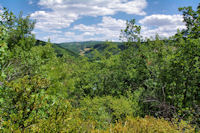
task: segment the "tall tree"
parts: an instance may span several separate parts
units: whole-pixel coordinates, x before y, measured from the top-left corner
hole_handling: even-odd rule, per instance
[[[30,49],[34,44],[35,46],[35,38],[33,34],[30,32],[32,32],[34,28],[35,22],[34,20],[30,20],[30,16],[23,17],[23,13],[21,11],[18,17],[17,17],[12,13],[14,12],[11,12],[7,9],[5,7],[0,15],[0,24],[5,27],[8,33],[7,43],[9,50],[14,50],[14,47],[18,46],[22,48],[24,50],[30,50]]]
[[[179,11],[182,11],[183,15],[184,21],[186,24],[187,29],[182,31],[184,35],[188,36],[189,37],[195,38],[196,39],[200,37],[200,2],[199,4],[196,11],[192,9],[192,7],[191,6],[187,7],[185,7],[179,8]]]

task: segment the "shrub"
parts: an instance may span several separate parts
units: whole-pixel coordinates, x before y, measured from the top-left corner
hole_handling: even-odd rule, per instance
[[[105,128],[109,126],[109,124],[116,122],[116,121],[125,119],[127,115],[128,116],[130,115],[132,116],[134,112],[133,103],[130,99],[124,97],[116,98],[109,96],[105,96],[107,97],[96,97],[92,99],[91,98],[87,98],[83,99],[80,103],[81,109],[81,114],[84,120],[91,119],[89,120],[95,121],[97,128]]]
[[[148,117],[148,116],[144,118],[138,118],[140,117],[134,118],[130,118],[132,117],[127,118],[125,122],[119,122],[115,124],[116,125],[110,127],[110,128],[105,131],[95,131],[98,132],[103,132],[120,133],[130,133],[128,132],[135,133],[181,133],[179,132],[191,133],[195,132],[195,128],[194,128],[182,121],[181,122],[176,124],[174,123],[172,123],[163,119],[157,119],[153,117]]]

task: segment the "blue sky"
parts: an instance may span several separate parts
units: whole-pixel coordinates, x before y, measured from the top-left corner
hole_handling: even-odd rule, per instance
[[[36,36],[36,38],[42,40],[46,41],[49,37],[52,42],[58,43],[61,42],[84,41],[96,40],[103,41],[107,40],[112,41],[119,41],[119,37],[121,29],[124,29],[126,21],[135,18],[138,25],[141,25],[142,29],[141,33],[143,37],[152,37],[158,34],[162,37],[167,37],[171,36],[176,33],[177,29],[181,29],[185,28],[184,24],[182,21],[182,17],[180,12],[178,12],[178,7],[192,6],[195,10],[199,2],[198,0],[0,0],[0,7],[6,7],[12,11],[16,14],[23,10],[24,15],[30,15],[32,19],[36,19],[37,23],[33,32]]]

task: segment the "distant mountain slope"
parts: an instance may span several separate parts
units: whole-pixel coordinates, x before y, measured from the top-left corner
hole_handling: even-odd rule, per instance
[[[104,50],[105,48],[105,46],[106,42],[104,41],[88,41],[84,42],[73,42],[63,43],[57,44],[57,45],[70,50],[75,53],[81,55],[90,56],[90,53],[95,49],[99,51],[100,52]],[[123,43],[121,42],[112,42],[112,43],[117,45],[119,49],[123,49],[124,47]]]
[[[69,55],[77,57],[78,55],[79,57],[79,55],[72,51],[66,48],[61,47],[61,46],[56,44],[52,44],[52,46],[55,50],[55,51],[57,54],[57,56]],[[46,45],[46,42],[39,40],[37,40],[36,43],[36,45]]]

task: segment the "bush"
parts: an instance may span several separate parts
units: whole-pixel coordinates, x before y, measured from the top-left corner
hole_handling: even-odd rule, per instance
[[[116,125],[110,127],[108,130],[104,131],[100,131],[100,132],[123,133],[127,132],[136,133],[178,133],[182,132],[191,133],[195,132],[195,129],[189,125],[182,121],[181,122],[176,124],[174,123],[169,122],[163,119],[157,119],[153,117],[148,117],[148,116],[144,118],[138,118],[140,117],[134,118],[130,118],[132,117],[127,118],[125,122],[120,122],[116,123]]]
[[[116,98],[109,96],[105,96],[107,97],[96,97],[92,99],[93,98],[84,98],[80,103],[81,109],[81,113],[84,120],[91,119],[89,120],[95,121],[96,125],[97,123],[97,128],[104,128],[108,127],[109,124],[116,122],[116,121],[125,119],[127,115],[128,116],[130,115],[132,116],[136,111],[133,104],[135,102],[133,102],[129,99],[124,97]]]

